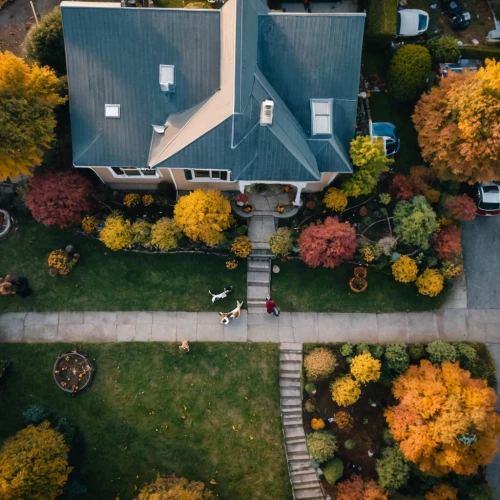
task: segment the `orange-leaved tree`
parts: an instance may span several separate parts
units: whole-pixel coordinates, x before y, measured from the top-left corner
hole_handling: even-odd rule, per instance
[[[336,493],[335,496],[335,500],[388,500],[388,494],[382,490],[378,484],[372,479],[364,481],[359,475],[354,474],[351,478],[338,484],[335,489]]]
[[[211,246],[215,245],[221,242],[223,236],[222,232],[230,228],[233,224],[234,220],[231,214],[231,205],[228,199],[221,195],[220,191],[206,191],[198,189],[187,195],[180,198],[174,209],[174,221],[183,231],[188,237],[195,241],[201,241]]]
[[[457,500],[457,494],[458,490],[444,483],[433,486],[431,491],[425,494],[425,500]]]
[[[36,65],[30,66],[10,52],[0,52],[0,181],[20,175],[32,175],[32,168],[42,163],[44,149],[49,148],[55,137],[54,130],[56,123],[53,110],[57,106],[64,103],[67,99],[59,94],[63,85],[51,68]]]
[[[427,94],[423,94],[416,106],[413,121],[418,133],[418,140],[422,153],[422,157],[436,170],[438,177],[445,180],[452,179],[471,183],[498,179],[500,175],[500,64],[486,58],[485,67],[475,73],[451,74]]]
[[[470,372],[461,369],[457,363],[444,362],[441,366],[436,367],[426,360],[422,360],[419,366],[411,366],[407,372],[394,381],[392,389],[393,394],[398,401],[397,405],[386,410],[385,414],[391,433],[399,445],[407,460],[415,462],[422,471],[428,474],[437,476],[454,472],[458,474],[475,474],[479,465],[489,464],[497,451],[497,438],[500,433],[500,417],[495,412],[497,397],[493,389],[489,388],[485,381],[471,378]]]

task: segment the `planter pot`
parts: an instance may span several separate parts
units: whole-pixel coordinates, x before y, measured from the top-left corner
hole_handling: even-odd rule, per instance
[[[276,265],[274,265],[272,270],[274,271],[272,272],[276,274],[280,272],[280,267]]]
[[[246,204],[245,203],[241,201],[237,201],[236,203],[238,206],[242,207]]]
[[[49,271],[49,275],[53,277],[57,276],[59,274],[59,270],[54,268],[50,268]]]
[[[367,290],[368,284],[366,280],[354,277],[350,279],[349,284],[351,290],[356,293],[361,293]]]

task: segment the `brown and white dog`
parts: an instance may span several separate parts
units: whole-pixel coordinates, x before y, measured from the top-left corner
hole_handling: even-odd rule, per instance
[[[231,320],[235,319],[240,317],[241,312],[241,308],[243,304],[243,300],[242,302],[237,301],[237,307],[230,312],[228,313],[219,312],[220,319],[220,323],[224,325],[225,325],[229,324]]]

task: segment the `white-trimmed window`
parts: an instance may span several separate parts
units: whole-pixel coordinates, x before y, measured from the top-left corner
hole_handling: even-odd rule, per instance
[[[108,118],[112,118],[119,119],[120,117],[120,104],[105,104],[105,117]]]
[[[195,181],[217,181],[226,182],[230,181],[230,171],[226,170],[213,170],[191,169],[184,169],[185,176],[186,180]]]
[[[311,111],[312,133],[314,135],[332,135],[332,99],[311,99]]]
[[[162,90],[167,91],[171,90],[175,84],[175,67],[172,65],[159,65],[159,82]]]
[[[157,169],[142,169],[130,167],[108,167],[112,174],[116,178],[156,178],[160,177],[159,173]]]

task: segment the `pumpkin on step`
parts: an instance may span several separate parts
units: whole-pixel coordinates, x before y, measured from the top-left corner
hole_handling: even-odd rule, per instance
[[[313,418],[311,421],[311,428],[316,431],[319,430],[321,430],[325,428],[325,424],[324,420],[320,418],[320,419]]]

